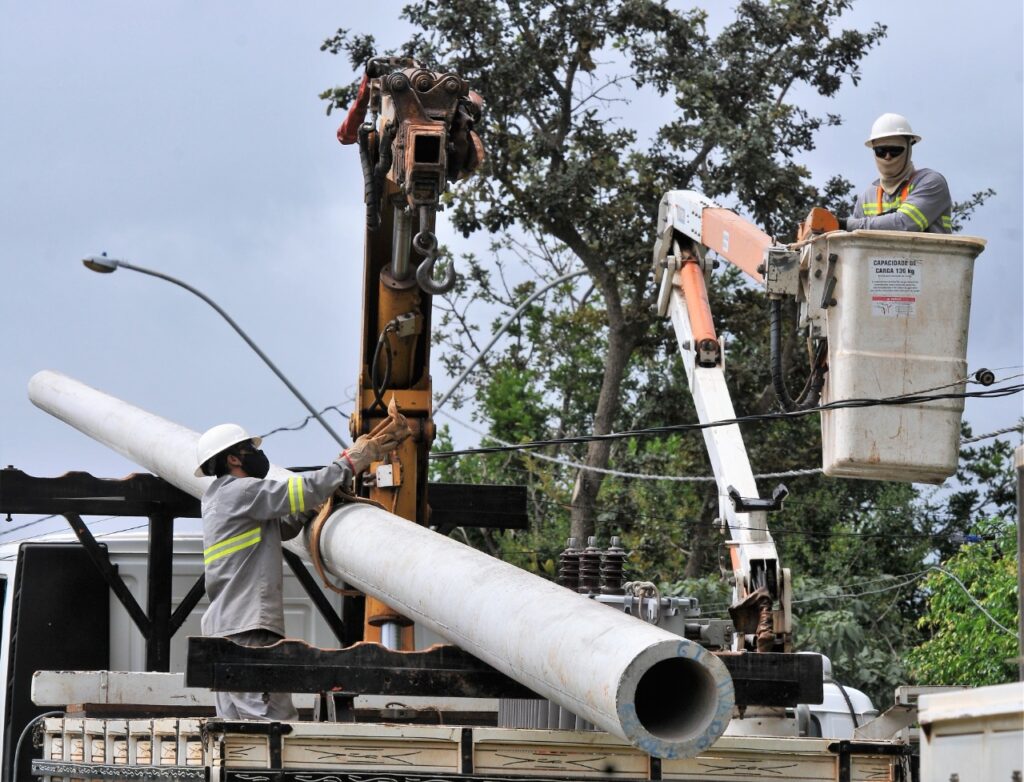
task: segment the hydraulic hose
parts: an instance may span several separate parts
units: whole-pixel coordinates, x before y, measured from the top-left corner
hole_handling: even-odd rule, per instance
[[[374,400],[370,407],[370,411],[379,408],[386,413],[387,409],[383,396],[391,382],[392,366],[392,358],[391,349],[388,343],[389,333],[393,327],[390,322],[380,334],[373,355],[371,363],[371,383]],[[383,354],[385,361],[385,367],[383,377],[379,375],[380,359]]]
[[[772,384],[781,407],[788,412],[805,410],[818,406],[827,371],[827,339],[820,340],[815,351],[810,374],[798,397],[794,400],[790,395],[786,383],[782,365],[782,300],[773,298],[770,303],[770,360]]]
[[[364,181],[364,200],[366,207],[366,224],[368,229],[373,231],[378,228],[380,221],[376,179],[369,147],[369,135],[372,129],[371,124],[365,123],[358,128],[358,144],[361,165]]]

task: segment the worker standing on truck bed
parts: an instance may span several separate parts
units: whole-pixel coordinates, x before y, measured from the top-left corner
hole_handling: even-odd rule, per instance
[[[949,189],[945,179],[940,173],[930,169],[915,169],[911,161],[913,146],[923,137],[913,132],[907,119],[899,114],[885,113],[875,121],[865,145],[873,150],[880,175],[857,201],[852,217],[839,219],[840,228],[849,231],[858,229],[915,231],[952,234],[952,203]]]
[[[252,647],[272,645],[285,637],[283,601],[282,540],[295,537],[315,514],[316,506],[399,445],[410,433],[406,419],[396,413],[384,428],[375,434],[362,436],[338,458],[320,470],[295,475],[285,480],[268,480],[269,460],[259,448],[261,441],[233,423],[213,427],[198,439],[196,476],[216,476],[202,498],[205,582],[210,604],[202,619],[203,635],[225,637],[241,645]],[[216,692],[217,716],[233,719],[298,720],[290,693]]]

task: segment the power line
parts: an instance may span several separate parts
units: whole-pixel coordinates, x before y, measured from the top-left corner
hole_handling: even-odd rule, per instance
[[[882,398],[866,398],[837,401],[805,410],[752,415],[705,423],[680,424],[601,434],[593,434],[533,441],[503,446],[484,447],[431,453],[430,458],[449,458],[457,456],[528,450],[555,445],[585,444],[593,441],[614,440],[682,432],[699,431],[709,428],[737,424],[784,420],[801,417],[824,411],[881,406],[898,406],[954,399],[979,398],[999,398],[1016,394],[1024,390],[1024,383],[1002,388],[970,392],[922,395],[916,394]]]
[[[50,514],[50,515],[42,517],[26,523],[0,531],[0,537],[13,533],[19,530],[27,528],[54,518],[59,514]]]
[[[924,577],[928,571],[923,571],[900,583],[887,587],[874,590],[869,590],[858,592],[831,594],[824,594],[813,597],[800,599],[791,601],[794,605],[831,599],[853,599],[876,594],[880,594],[900,589],[910,584],[915,583]]]
[[[766,530],[762,528],[743,525],[733,525],[730,529],[746,531],[766,531],[771,535],[789,535],[813,538],[882,538],[888,540],[916,540],[945,539],[954,537],[957,532],[941,533],[910,533],[896,534],[888,532],[846,532],[802,530],[783,527],[771,527]],[[614,510],[628,514],[632,517],[653,521],[663,521],[672,524],[692,528],[702,527],[716,530],[720,527],[719,523],[696,520],[684,520],[642,513],[634,510],[610,505],[603,503],[602,510]],[[574,504],[546,498],[538,498],[535,503],[550,505],[569,510],[580,507]]]
[[[1024,424],[1019,423],[1017,424],[984,434],[961,439],[961,444],[965,445],[1006,434],[1016,432],[1024,432]]]
[[[609,475],[609,476],[643,480],[660,480],[687,483],[708,483],[717,481],[714,476],[679,476],[629,472],[607,468],[595,467],[560,457],[556,457],[534,452],[531,457],[574,469]],[[498,438],[479,429],[452,415],[447,411],[437,411],[454,422],[483,437],[489,437],[505,447],[515,448],[515,444]],[[796,477],[821,473],[821,468],[804,469],[754,475],[754,479],[770,479],[786,477]]]
[[[265,434],[261,435],[261,439],[265,439],[276,433],[286,431],[298,431],[306,427],[310,421],[314,420],[314,415],[310,414],[305,417],[299,424],[292,426],[281,426],[274,429]],[[330,405],[317,412],[321,415],[329,411],[333,410],[347,420],[350,416],[344,412],[336,405]]]
[[[1014,637],[1018,636],[1016,632],[1006,627],[993,617],[977,599],[971,594],[969,590],[957,576],[948,570],[940,566],[930,566],[929,570],[939,572],[950,578],[957,584],[972,603],[995,625],[1004,632]]]
[[[840,592],[832,594],[824,593],[819,595],[791,601],[793,605],[817,602],[824,600],[836,600],[855,599],[866,596],[880,594],[898,590],[920,581],[928,573],[928,569],[917,572],[892,576],[884,576],[879,578],[863,581],[858,584],[837,585],[834,589],[845,589],[872,583],[894,579],[906,579],[899,583],[879,589],[845,593]],[[715,603],[700,606],[702,615],[726,615],[728,611],[714,610],[705,613],[704,608],[718,609],[719,606],[727,606],[727,604]]]
[[[50,535],[60,533],[62,528],[51,530],[40,535],[32,535],[14,540],[4,541],[0,542],[0,545],[11,546],[39,539],[43,535]],[[97,524],[117,518],[122,518],[122,516],[112,515],[88,522],[87,526],[91,527]],[[15,529],[21,529],[48,519],[56,518],[60,514],[54,514],[51,516],[42,518],[21,526]],[[130,530],[113,530],[108,532],[95,535],[97,538],[112,534]],[[17,552],[6,556],[0,557],[0,561],[8,561],[17,557]],[[140,526],[144,527],[148,526],[148,522]],[[132,529],[137,529],[140,527],[133,527]]]
[[[486,355],[499,339],[535,300],[556,286],[586,273],[587,269],[582,269],[564,275],[548,283],[529,296],[502,325],[492,337],[490,341],[470,363],[452,385],[433,405],[435,411],[439,411],[451,397],[457,389],[468,377],[476,366]]]

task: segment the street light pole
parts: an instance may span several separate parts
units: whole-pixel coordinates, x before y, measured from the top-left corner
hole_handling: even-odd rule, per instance
[[[98,256],[90,256],[81,261],[88,269],[101,273],[110,273],[119,268],[124,268],[168,281],[192,293],[207,303],[231,326],[277,376],[320,424],[343,449],[348,447],[348,443],[339,435],[334,430],[260,348],[226,312],[215,302],[202,292],[181,280],[161,272],[136,265],[123,260],[109,258],[105,254]]]

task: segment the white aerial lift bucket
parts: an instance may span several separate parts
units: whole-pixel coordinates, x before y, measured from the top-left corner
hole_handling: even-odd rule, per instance
[[[954,235],[861,230],[828,233],[814,241],[809,257],[815,273],[820,267],[827,288],[830,275],[836,282],[825,311],[829,370],[821,402],[963,392],[966,382],[966,351],[974,260],[985,247],[984,239]],[[939,484],[957,470],[963,399],[947,399],[910,404],[838,409],[822,412],[823,470],[829,476]]]

